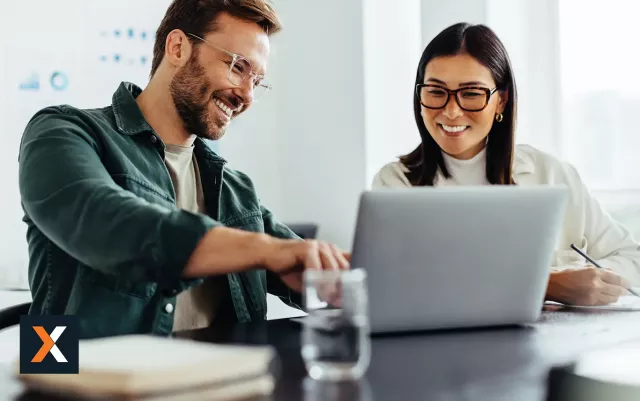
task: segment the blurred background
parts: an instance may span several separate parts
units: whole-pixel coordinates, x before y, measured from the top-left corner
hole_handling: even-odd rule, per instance
[[[370,187],[371,180],[381,166],[412,150],[420,141],[411,110],[417,62],[425,45],[442,29],[457,22],[483,23],[494,29],[509,50],[519,91],[519,114],[517,142],[530,144],[574,164],[595,196],[620,220],[640,236],[640,178],[637,151],[640,147],[640,128],[635,125],[634,114],[640,108],[640,80],[636,79],[639,56],[631,45],[640,3],[630,0],[274,0],[285,29],[274,37],[268,74],[275,89],[234,123],[223,139],[211,145],[236,168],[251,175],[264,202],[283,222],[318,224],[318,236],[350,250],[360,192]],[[129,81],[143,87],[147,85],[155,31],[171,0],[36,0],[3,2],[0,20],[0,160],[3,179],[0,214],[0,289],[26,289],[28,257],[17,183],[17,153],[22,132],[29,118],[43,106],[66,103],[83,108],[108,106],[120,81]],[[270,309],[272,318],[284,309]]]

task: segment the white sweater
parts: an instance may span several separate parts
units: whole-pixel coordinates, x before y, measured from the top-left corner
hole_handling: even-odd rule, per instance
[[[565,219],[556,249],[552,268],[556,270],[567,268],[585,261],[569,246],[574,243],[603,266],[611,269],[629,280],[635,287],[640,286],[640,246],[629,230],[614,220],[590,194],[574,167],[530,146],[518,145],[515,152],[513,171],[514,181],[519,185],[545,185],[564,184],[568,186],[570,193]],[[486,155],[485,150],[471,160],[461,161],[452,158],[445,154],[445,162],[452,177],[446,180],[439,170],[434,181],[434,186],[461,185],[488,185],[485,175]],[[399,162],[392,162],[383,167],[373,179],[373,188],[403,188],[411,186],[405,175],[407,168]]]

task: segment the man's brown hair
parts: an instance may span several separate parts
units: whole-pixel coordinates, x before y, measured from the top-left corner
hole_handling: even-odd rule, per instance
[[[151,71],[151,77],[155,74],[164,56],[167,37],[172,30],[179,29],[186,33],[190,33],[202,37],[211,32],[216,30],[215,22],[216,18],[220,13],[225,12],[236,18],[254,22],[258,24],[269,36],[283,29],[281,23],[272,5],[266,0],[174,0],[168,9],[156,33]]]

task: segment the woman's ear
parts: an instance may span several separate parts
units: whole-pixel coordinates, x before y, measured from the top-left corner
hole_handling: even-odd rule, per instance
[[[509,97],[508,89],[503,91],[498,92],[499,96],[499,100],[497,110],[497,114],[500,114],[504,113]]]

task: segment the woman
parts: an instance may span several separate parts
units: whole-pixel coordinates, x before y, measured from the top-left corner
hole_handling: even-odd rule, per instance
[[[373,188],[396,188],[416,186],[477,185],[527,185],[566,184],[570,190],[570,200],[547,290],[547,299],[568,304],[593,305],[609,304],[618,300],[619,296],[628,294],[629,285],[640,286],[640,251],[637,243],[628,231],[609,217],[589,194],[575,169],[530,146],[514,146],[516,114],[516,87],[510,62],[503,44],[491,30],[485,26],[460,23],[443,30],[426,48],[418,65],[414,102],[414,115],[423,142],[414,151],[383,167],[374,178]],[[582,259],[569,245],[577,245],[606,269],[598,269],[592,266],[576,265]]]

